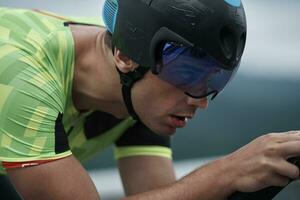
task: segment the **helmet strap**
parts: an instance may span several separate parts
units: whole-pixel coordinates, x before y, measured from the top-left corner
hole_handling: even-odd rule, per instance
[[[147,71],[151,68],[139,66],[135,71],[125,73],[121,72],[117,67],[117,70],[119,73],[122,86],[122,91],[123,99],[124,101],[129,114],[133,117],[133,119],[140,121],[140,119],[136,112],[135,111],[132,102],[131,94],[131,90],[134,84],[139,80],[143,78]]]

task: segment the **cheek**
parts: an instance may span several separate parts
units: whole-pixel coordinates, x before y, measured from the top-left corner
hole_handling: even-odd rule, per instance
[[[171,85],[159,79],[154,75],[146,77],[136,84],[133,89],[134,106],[136,107],[136,111],[140,113],[137,114],[145,115],[148,117],[154,116],[158,117],[163,115],[170,114],[172,111],[185,96],[184,93]]]
[[[137,113],[145,125],[157,133],[172,134],[175,132],[175,129],[170,127],[168,124],[169,119],[169,115],[174,113],[178,108],[183,99],[185,99],[185,94],[179,90],[172,86],[166,83],[159,80],[147,79],[142,79],[142,80],[135,84],[132,90],[132,100],[134,108]]]

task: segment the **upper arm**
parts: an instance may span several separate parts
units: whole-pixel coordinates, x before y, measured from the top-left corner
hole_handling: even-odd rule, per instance
[[[24,199],[37,200],[41,199],[48,200],[58,200],[65,199],[63,200],[84,199],[89,199],[93,200],[99,198],[97,191],[89,176],[81,165],[73,156],[70,156],[65,158],[40,165],[32,167],[13,169],[6,170],[11,181],[19,193]]]
[[[172,152],[170,146],[170,138],[168,137],[157,135],[139,121],[132,128],[128,129],[116,143],[117,147],[115,149],[115,156],[118,161],[118,165],[126,195],[130,195],[147,191],[169,184],[175,181],[175,175],[172,163]]]
[[[133,156],[129,157],[122,158],[118,160],[118,165],[121,177],[126,195],[131,195],[144,192],[174,183],[176,179],[172,162],[172,160],[168,158],[156,156]]]

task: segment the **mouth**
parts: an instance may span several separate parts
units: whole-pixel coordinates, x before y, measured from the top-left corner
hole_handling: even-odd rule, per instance
[[[188,119],[192,118],[188,116],[178,115],[171,115],[170,118],[170,125],[175,128],[181,128],[185,127],[188,121]]]

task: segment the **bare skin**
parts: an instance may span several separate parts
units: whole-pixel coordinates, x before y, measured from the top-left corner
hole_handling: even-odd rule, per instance
[[[145,192],[164,186],[173,184],[176,180],[176,179],[171,159],[161,157],[151,156],[134,156],[132,157],[122,158],[118,161],[118,165],[120,173],[124,188],[125,194],[128,196]]]
[[[296,179],[299,175],[299,169],[285,160],[289,158],[300,155],[300,131],[283,133],[269,134],[258,138],[237,151],[200,168],[176,182],[171,161],[158,158],[143,156],[119,160],[119,166],[126,192],[129,196],[124,199],[137,199],[190,200],[199,199],[212,200],[225,199],[235,191],[252,192],[268,186],[283,186],[287,184],[289,179]],[[104,29],[95,27],[73,26],[71,27],[75,42],[76,54],[76,61],[73,94],[73,99],[78,110],[101,110],[112,114],[120,118],[126,118],[128,114],[122,98],[119,77],[116,66],[123,72],[133,71],[139,65],[116,49],[114,55],[104,43]],[[67,158],[50,163],[56,166],[55,169],[44,165],[25,169],[8,170],[9,176],[19,192],[26,199],[41,199],[36,195],[42,195],[52,199],[75,199],[98,199],[96,190],[79,163],[74,161],[74,158]],[[151,129],[164,135],[173,135],[176,129],[170,122],[170,116],[175,114],[192,117],[198,108],[204,109],[208,106],[207,99],[194,99],[185,95],[184,92],[162,81],[149,72],[143,79],[135,84],[132,91],[133,105],[143,122]],[[144,181],[138,176],[130,176],[140,172],[133,166],[137,164],[142,167],[146,167],[147,175],[144,176],[150,181]],[[28,182],[33,183],[31,187],[25,187]],[[58,181],[45,181],[52,180],[54,174]],[[58,189],[67,187],[65,190]]]
[[[77,160],[73,156],[69,156],[69,157],[59,160],[34,167],[24,168],[18,169],[8,170],[8,175],[10,179],[23,199],[27,200],[35,200],[42,199],[47,200],[70,199],[89,199],[94,200],[99,199],[96,189],[88,174]]]

